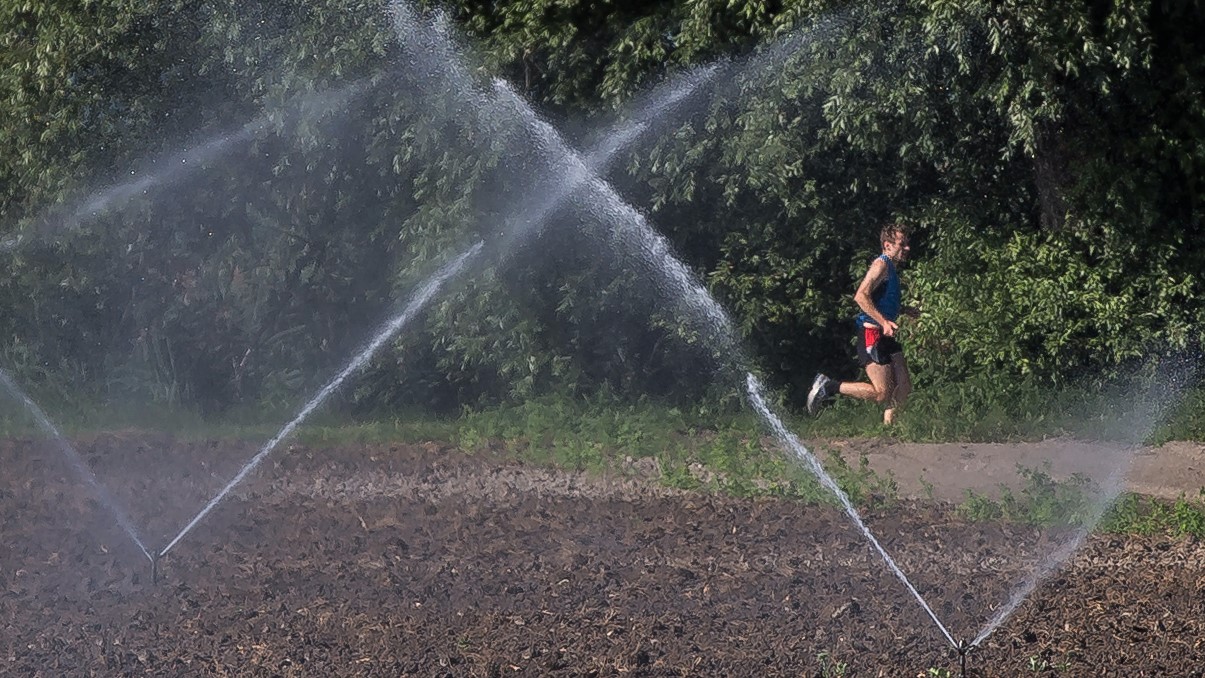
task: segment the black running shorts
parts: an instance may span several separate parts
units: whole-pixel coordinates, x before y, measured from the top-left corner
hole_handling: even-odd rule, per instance
[[[857,334],[856,348],[858,364],[864,367],[871,363],[882,365],[891,365],[893,355],[903,351],[902,346],[893,337],[883,336],[880,327],[862,327]]]

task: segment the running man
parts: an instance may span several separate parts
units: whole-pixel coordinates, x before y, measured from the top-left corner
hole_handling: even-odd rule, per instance
[[[816,414],[828,399],[840,394],[885,405],[884,423],[890,425],[894,422],[896,410],[903,405],[911,391],[911,380],[902,347],[896,339],[897,321],[901,314],[916,318],[919,313],[916,309],[901,305],[901,286],[897,266],[907,260],[910,250],[908,228],[898,223],[890,223],[881,230],[882,254],[873,261],[854,295],[854,300],[862,311],[857,317],[857,355],[859,364],[865,369],[870,382],[839,382],[822,374],[817,374],[808,396],[807,407],[810,414]]]

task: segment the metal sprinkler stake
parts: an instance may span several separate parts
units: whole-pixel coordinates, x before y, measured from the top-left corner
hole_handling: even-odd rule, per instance
[[[957,650],[959,658],[960,668],[960,678],[966,678],[967,672],[967,656],[974,648],[974,646],[969,644],[964,640],[960,640],[958,644]]]
[[[156,555],[151,558],[152,582],[153,585],[157,585],[158,579],[158,567],[159,555]]]

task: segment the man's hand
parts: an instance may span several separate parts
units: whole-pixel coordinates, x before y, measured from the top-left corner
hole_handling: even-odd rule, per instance
[[[889,337],[893,337],[898,326],[896,322],[884,319],[884,322],[881,326],[883,335]]]

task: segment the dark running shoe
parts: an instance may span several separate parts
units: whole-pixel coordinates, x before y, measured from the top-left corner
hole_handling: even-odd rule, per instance
[[[810,414],[816,415],[823,406],[825,401],[836,395],[838,383],[819,372],[815,378],[807,399],[807,409]]]

